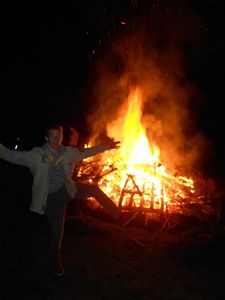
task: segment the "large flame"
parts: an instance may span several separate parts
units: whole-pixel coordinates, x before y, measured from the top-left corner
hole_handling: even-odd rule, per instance
[[[150,147],[149,142],[147,138],[145,130],[141,123],[141,118],[142,114],[141,110],[142,106],[142,100],[141,93],[140,89],[136,88],[130,95],[128,99],[128,108],[124,123],[123,130],[123,138],[122,145],[120,153],[128,168],[128,172],[132,173],[137,171],[137,165],[153,164],[158,161],[159,157],[159,150],[155,145]]]
[[[112,198],[112,199],[119,207],[130,208],[135,207],[145,209],[159,209],[163,211],[170,209],[182,199],[184,199],[189,194],[194,192],[193,180],[180,176],[174,176],[167,171],[165,166],[160,163],[160,149],[155,145],[150,143],[146,135],[146,131],[141,122],[142,112],[142,96],[140,87],[138,87],[129,94],[127,109],[123,121],[122,136],[121,145],[120,149],[107,151],[101,157],[103,167],[101,171],[102,176],[98,183],[101,189]]]

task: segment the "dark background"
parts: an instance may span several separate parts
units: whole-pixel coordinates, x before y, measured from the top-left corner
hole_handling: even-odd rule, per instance
[[[2,144],[13,146],[19,135],[23,149],[42,143],[44,129],[49,123],[58,122],[68,126],[72,125],[85,132],[85,116],[90,98],[86,103],[82,97],[83,88],[92,80],[91,70],[94,68],[96,59],[100,57],[104,50],[105,44],[125,30],[121,22],[125,21],[127,30],[135,30],[134,24],[138,24],[148,13],[156,15],[155,26],[159,27],[157,23],[161,16],[169,9],[181,16],[185,15],[186,23],[194,17],[199,20],[200,35],[193,44],[190,39],[182,45],[188,62],[187,76],[198,88],[204,96],[204,100],[198,110],[198,125],[201,131],[209,137],[212,142],[214,149],[211,159],[204,165],[206,172],[210,175],[225,176],[225,144],[224,140],[225,132],[223,103],[224,99],[224,12],[223,1],[210,0],[196,1],[153,1],[149,0],[123,1],[84,1],[74,1],[57,4],[52,4],[45,2],[17,3],[1,5],[1,117],[0,135]],[[183,24],[177,24],[177,28]]]

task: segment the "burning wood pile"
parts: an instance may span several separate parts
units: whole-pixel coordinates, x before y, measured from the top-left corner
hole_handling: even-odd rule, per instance
[[[215,183],[211,180],[204,180],[201,175],[195,170],[182,170],[184,174],[179,174],[178,171],[168,171],[166,167],[160,162],[160,152],[158,147],[149,143],[145,130],[141,124],[141,116],[140,93],[139,89],[135,89],[129,98],[129,103],[127,112],[123,122],[123,137],[120,148],[116,150],[107,151],[103,154],[85,160],[79,165],[79,169],[75,175],[77,180],[97,184],[123,211],[138,210],[147,216],[153,213],[159,213],[159,215],[170,215],[175,213],[196,216],[199,218],[213,218],[219,220],[220,216],[219,202],[221,197],[216,191]],[[94,199],[91,200],[98,206]]]
[[[175,174],[160,174],[160,166],[152,166],[152,172],[151,176],[159,176],[162,181],[159,189],[155,184],[154,180],[138,184],[139,181],[135,174],[131,174],[122,172],[125,179],[122,178],[121,173],[114,164],[103,164],[100,158],[90,161],[83,161],[79,166],[78,174],[76,174],[76,180],[96,184],[109,195],[114,202],[124,211],[134,210],[138,210],[143,213],[147,218],[151,213],[168,216],[175,213],[181,214],[187,216],[192,216],[202,220],[214,221],[218,223],[222,217],[223,210],[222,206],[223,194],[216,190],[216,183],[211,179],[204,179],[200,173],[195,170],[189,170],[193,179]],[[96,208],[100,205],[94,199],[90,199]],[[122,184],[118,184],[119,179]]]

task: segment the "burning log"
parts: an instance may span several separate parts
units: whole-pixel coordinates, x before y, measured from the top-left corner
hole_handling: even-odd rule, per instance
[[[97,183],[99,181],[105,176],[117,170],[117,169],[113,164],[108,166],[108,168],[109,169],[105,170],[105,166],[101,166],[103,165],[99,164],[99,160],[88,161],[88,163],[84,161],[83,161],[79,164],[74,172],[73,177],[74,180],[77,181],[92,181]]]

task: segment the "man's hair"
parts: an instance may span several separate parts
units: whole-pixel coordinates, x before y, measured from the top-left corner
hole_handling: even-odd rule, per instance
[[[48,136],[50,131],[53,130],[57,130],[61,132],[63,135],[63,127],[61,125],[57,124],[53,124],[49,126],[45,129],[45,136]]]

